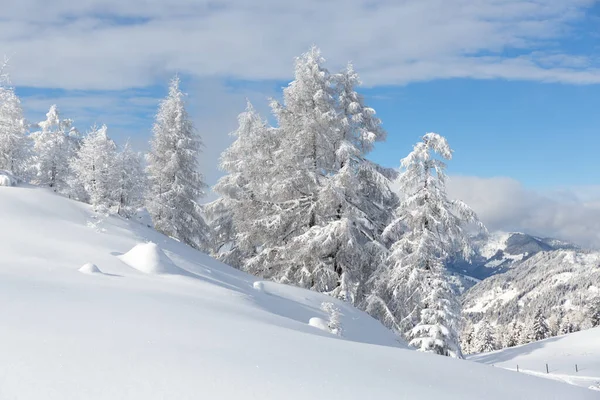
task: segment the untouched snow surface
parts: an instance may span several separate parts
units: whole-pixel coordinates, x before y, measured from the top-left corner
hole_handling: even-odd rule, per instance
[[[259,399],[263,400],[360,399],[480,400],[551,399],[598,399],[597,392],[488,366],[410,351],[378,322],[346,304],[317,293],[268,282],[255,286],[256,279],[229,267],[137,223],[114,217],[98,219],[86,205],[67,200],[43,189],[28,187],[0,188],[0,399],[40,400],[153,399]],[[320,307],[327,300],[341,309],[342,338],[309,325],[310,318],[330,318]],[[94,263],[103,273],[84,274],[78,271],[86,263]],[[179,273],[151,273],[165,270]]]
[[[514,370],[519,366],[519,370],[525,373],[539,376],[550,379],[566,382],[571,384],[600,390],[600,327],[588,330],[551,338],[529,344],[493,352],[474,355],[468,358],[471,360],[504,368]],[[548,364],[548,373],[546,373],[546,364]],[[596,395],[600,400],[600,392]],[[577,364],[578,372],[574,369]]]

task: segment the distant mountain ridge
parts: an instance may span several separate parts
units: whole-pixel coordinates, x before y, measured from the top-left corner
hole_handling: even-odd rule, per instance
[[[497,232],[489,235],[475,238],[474,243],[476,255],[469,260],[459,259],[451,261],[448,266],[451,271],[481,280],[509,271],[522,261],[526,260],[539,253],[558,250],[568,250],[581,251],[580,247],[573,243],[553,238],[544,238],[517,232],[508,233]]]

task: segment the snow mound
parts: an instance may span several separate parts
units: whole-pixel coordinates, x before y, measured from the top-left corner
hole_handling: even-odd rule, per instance
[[[91,263],[86,263],[86,264],[82,266],[79,270],[80,272],[88,274],[101,274],[102,272],[95,264]]]
[[[264,283],[261,281],[257,281],[253,283],[253,288],[258,291],[260,292],[264,292]]]
[[[312,317],[314,318],[310,318],[309,323],[310,326],[320,329],[329,333],[331,333],[330,329],[327,322],[323,319],[318,317]]]
[[[128,265],[142,272],[150,274],[182,274],[182,270],[174,264],[172,260],[153,242],[137,244],[130,251],[123,255],[119,256],[119,259]]]
[[[11,172],[4,170],[0,170],[0,186],[6,186],[8,187],[17,185],[17,180]]]

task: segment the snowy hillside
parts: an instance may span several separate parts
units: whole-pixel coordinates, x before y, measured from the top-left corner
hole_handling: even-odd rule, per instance
[[[584,387],[592,387],[600,390],[600,328],[588,330],[552,338],[537,342],[489,353],[474,355],[468,358],[471,360],[508,369],[516,370],[518,364],[520,372],[565,382]],[[546,370],[546,364],[548,364],[548,374]]]
[[[495,232],[483,237],[479,237],[474,240],[474,244],[476,255],[467,262],[463,260],[456,261],[449,266],[452,270],[470,277],[480,279],[484,279],[497,274],[503,273],[519,266],[521,262],[541,252],[557,250],[579,250],[579,247],[571,243],[551,238],[543,238],[521,233],[515,233]]]
[[[593,391],[473,363],[410,351],[377,321],[347,305],[317,293],[256,280],[141,225],[113,217],[98,220],[86,205],[62,198],[46,190],[29,187],[0,187],[0,355],[0,399],[181,399],[358,399],[379,398],[434,399],[597,399]],[[331,314],[338,319],[339,336],[330,332],[327,323]],[[323,312],[322,302],[331,302],[341,315]]]
[[[463,302],[463,311],[468,314],[482,314],[495,322],[503,324],[510,322],[517,318],[523,319],[541,307],[547,317],[552,313],[563,315],[584,310],[592,298],[600,296],[600,253],[564,250],[539,253],[518,265],[520,266],[506,273],[494,276],[479,283],[465,294]]]

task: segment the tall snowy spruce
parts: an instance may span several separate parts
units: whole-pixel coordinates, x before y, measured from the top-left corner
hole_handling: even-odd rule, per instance
[[[46,115],[47,119],[37,124],[41,130],[33,133],[32,138],[34,142],[34,146],[35,182],[41,185],[47,186],[51,188],[56,192],[63,192],[69,189],[68,181],[69,177],[69,161],[78,150],[80,143],[80,137],[78,132],[72,126],[72,120],[66,119],[61,119],[57,106],[54,104]]]
[[[143,206],[145,195],[147,181],[145,172],[142,165],[142,158],[140,154],[133,151],[129,142],[126,142],[122,150],[117,153],[115,162],[116,172],[114,179],[114,187],[115,185],[114,197],[118,214],[126,218],[132,217],[139,208]]]
[[[317,191],[315,209],[316,223],[292,241],[290,248],[294,258],[292,265],[297,269],[286,277],[294,283],[324,292],[357,305],[363,301],[367,290],[365,283],[385,254],[386,249],[380,241],[380,235],[389,221],[389,209],[396,205],[397,197],[389,187],[389,177],[391,173],[372,163],[365,158],[376,142],[385,140],[386,135],[373,109],[366,106],[362,97],[355,90],[361,81],[350,64],[345,71],[332,77],[333,103],[335,119],[328,119],[329,126],[324,137],[324,151],[332,151],[332,155],[323,154],[324,168]],[[314,96],[321,97],[319,91]]]
[[[153,136],[150,143],[151,148],[147,158],[147,170],[150,186],[147,196],[147,207],[156,230],[196,248],[208,249],[208,228],[202,216],[199,200],[204,194],[205,184],[198,170],[198,159],[202,142],[195,130],[185,108],[184,95],[179,88],[180,80],[176,77],[171,80],[168,96],[161,102],[153,128]]]
[[[82,140],[80,149],[75,156],[71,159],[70,166],[74,179],[70,181],[71,187],[82,187],[87,198],[79,200],[88,201],[97,212],[108,213],[115,207],[115,177],[117,172],[116,155],[116,144],[108,137],[106,124],[101,127],[93,127]]]
[[[367,310],[397,332],[405,334],[412,345],[420,350],[458,358],[462,357],[458,336],[460,313],[460,304],[448,281],[444,263],[449,256],[458,252],[466,256],[471,254],[472,250],[465,226],[471,224],[484,228],[473,211],[464,202],[447,199],[445,186],[446,178],[445,171],[446,165],[441,159],[451,160],[452,152],[445,138],[435,133],[427,133],[401,163],[403,171],[397,181],[404,198],[395,213],[394,219],[383,232],[384,238],[392,244],[387,258],[372,280],[373,290],[367,301]]]
[[[389,188],[388,171],[366,160],[365,156],[377,141],[384,140],[385,136],[373,109],[365,106],[362,97],[354,90],[360,81],[351,66],[342,73],[333,76],[324,66],[324,61],[319,50],[315,46],[296,60],[294,80],[284,90],[283,103],[272,102],[272,110],[279,124],[275,131],[275,146],[267,146],[272,164],[262,163],[270,168],[263,178],[253,178],[252,196],[248,204],[255,209],[252,226],[238,228],[237,237],[256,248],[256,255],[249,258],[243,266],[250,273],[322,292],[326,292],[359,305],[364,291],[364,282],[373,264],[377,266],[386,248],[379,242],[379,235],[387,223],[389,205],[396,203],[396,196]],[[236,225],[243,225],[240,220],[234,220]],[[245,240],[252,235],[254,240]]]
[[[258,248],[273,245],[272,236],[269,232],[269,226],[264,224],[265,217],[269,217],[273,204],[269,202],[270,196],[269,184],[275,163],[275,153],[279,146],[278,137],[274,129],[264,122],[248,101],[246,110],[238,116],[238,129],[230,134],[236,139],[232,144],[221,156],[220,168],[228,174],[219,179],[213,190],[220,194],[220,198],[206,206],[205,210],[213,233],[213,244],[215,248],[215,254],[220,260],[239,268],[245,268],[245,262],[256,255]]]
[[[473,353],[478,353],[489,352],[493,351],[497,349],[496,343],[496,339],[492,327],[488,321],[483,321],[479,327],[477,333],[474,346],[473,347]]]
[[[542,340],[550,337],[550,330],[547,324],[546,318],[543,314],[542,309],[538,308],[530,323],[530,329],[529,336],[531,340],[536,341]]]
[[[30,149],[28,137],[26,135],[27,128],[20,101],[14,90],[9,83],[8,75],[3,73],[3,67],[0,71],[0,170],[8,170],[21,179],[25,179],[27,174],[30,160]]]
[[[321,264],[307,265],[296,254],[299,246],[297,238],[322,222],[318,207],[320,190],[326,178],[335,169],[334,142],[336,137],[335,124],[337,116],[331,75],[323,65],[324,61],[318,49],[314,47],[295,60],[295,79],[284,89],[283,104],[272,102],[272,109],[278,123],[277,133],[280,139],[280,145],[275,159],[276,163],[268,184],[270,192],[268,200],[271,205],[265,208],[265,216],[261,221],[269,230],[268,246],[263,246],[258,254],[247,262],[247,271],[264,277],[321,291],[333,290],[336,281],[335,272],[330,269],[323,269]]]

